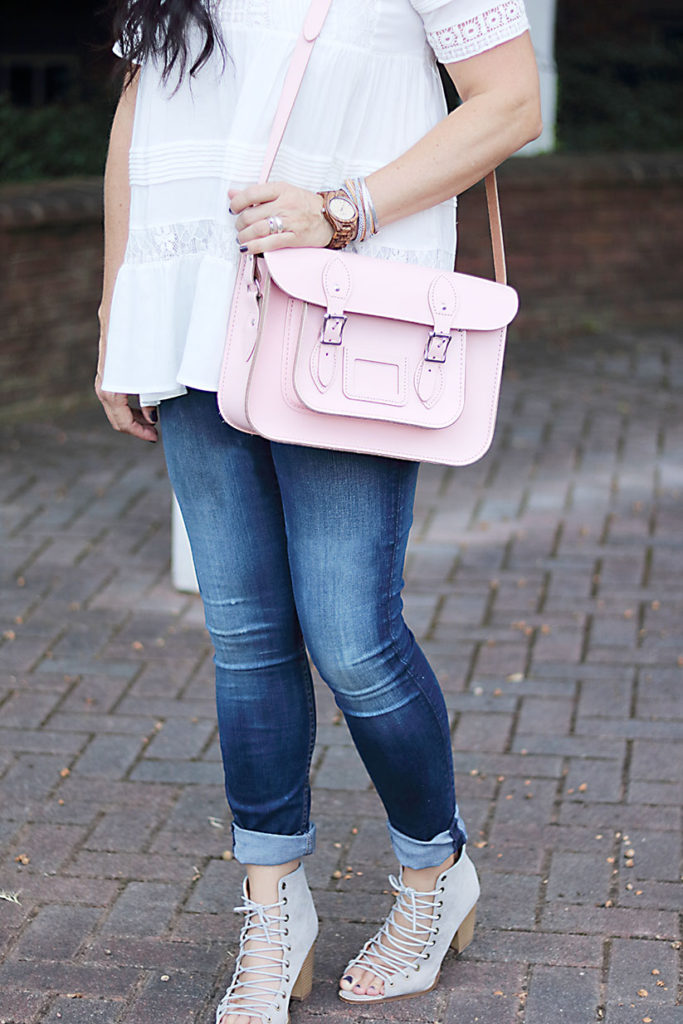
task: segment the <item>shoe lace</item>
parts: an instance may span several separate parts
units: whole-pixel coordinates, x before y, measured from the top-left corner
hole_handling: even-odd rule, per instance
[[[396,894],[395,902],[389,915],[380,929],[366,944],[349,967],[358,966],[387,981],[397,973],[407,975],[410,969],[418,969],[417,961],[429,958],[425,948],[431,944],[437,910],[436,899],[440,890],[421,892],[404,885],[402,881],[391,875],[389,881]],[[397,920],[399,915],[409,922],[408,928]]]
[[[233,909],[236,913],[246,915],[240,934],[240,949],[231,984],[217,1007],[216,1020],[218,1024],[229,1013],[260,1017],[261,1021],[268,1021],[278,998],[283,995],[281,987],[287,965],[285,955],[288,948],[284,942],[287,931],[280,909],[286,901],[282,900],[271,904],[256,903],[248,897],[245,879],[242,905]],[[278,949],[244,948],[251,939]],[[243,961],[245,955],[257,962],[246,965]],[[276,982],[278,987],[269,987],[268,982]]]

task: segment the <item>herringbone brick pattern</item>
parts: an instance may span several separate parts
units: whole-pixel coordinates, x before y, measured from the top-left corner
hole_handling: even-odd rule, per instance
[[[314,808],[321,844],[308,866],[322,923],[313,996],[292,1010],[292,1023],[406,1021],[416,1024],[680,1023],[681,805],[683,801],[683,529],[683,348],[680,337],[588,338],[567,349],[512,341],[496,446],[481,463],[461,470],[424,468],[407,571],[407,616],[438,670],[452,717],[459,795],[484,889],[475,941],[460,958],[447,957],[439,987],[427,997],[359,1012],[336,1001],[334,979],[388,907],[386,874],[392,866],[381,811],[327,690],[319,683],[320,734],[314,766]],[[160,452],[110,433],[98,411],[87,410],[50,425],[6,427],[0,456],[3,511],[0,677],[0,1021],[15,1024],[211,1024],[213,1006],[231,972],[238,922],[232,918],[242,869],[225,855],[230,843],[214,718],[211,658],[197,597],[175,593],[169,581],[169,495]]]

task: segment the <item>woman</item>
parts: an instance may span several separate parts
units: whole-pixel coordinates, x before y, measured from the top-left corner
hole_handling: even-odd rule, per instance
[[[387,812],[390,837],[401,868],[395,905],[383,927],[341,974],[340,997],[365,1004],[425,992],[434,984],[449,943],[461,950],[471,937],[478,887],[455,797],[448,719],[437,680],[401,616],[402,569],[418,466],[404,461],[277,444],[233,430],[218,417],[215,395],[229,305],[239,255],[292,246],[344,246],[375,256],[452,269],[455,243],[454,197],[540,132],[537,74],[521,0],[335,0],[315,48],[269,183],[255,185],[289,58],[309,4],[301,0],[124,0],[118,14],[119,51],[131,66],[112,127],[105,186],[105,263],[97,392],[114,429],[154,442],[159,411],[168,468],[190,537],[208,628],[215,646],[218,720],[236,858],[246,866],[241,944],[234,979],[217,1011],[217,1024],[285,1024],[290,997],[308,994],[317,921],[301,860],[315,848],[308,776],[315,735],[315,709],[306,649],[334,695]],[[447,117],[434,56],[445,64],[463,102]],[[329,193],[341,188],[352,207],[351,227],[334,216]],[[128,394],[140,394],[141,410],[129,407]]]

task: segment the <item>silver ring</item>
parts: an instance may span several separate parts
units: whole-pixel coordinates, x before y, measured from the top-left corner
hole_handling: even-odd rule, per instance
[[[269,227],[269,233],[282,233],[285,229],[283,221],[281,217],[276,215],[268,219]]]
[[[275,217],[268,217],[269,234],[277,233],[276,232],[278,229]]]

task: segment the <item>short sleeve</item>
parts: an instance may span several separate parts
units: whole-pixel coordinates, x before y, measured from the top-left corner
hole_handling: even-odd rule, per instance
[[[529,28],[523,0],[501,0],[495,4],[492,0],[411,0],[412,5],[422,19],[429,43],[440,63],[449,63],[467,59],[517,37]]]

